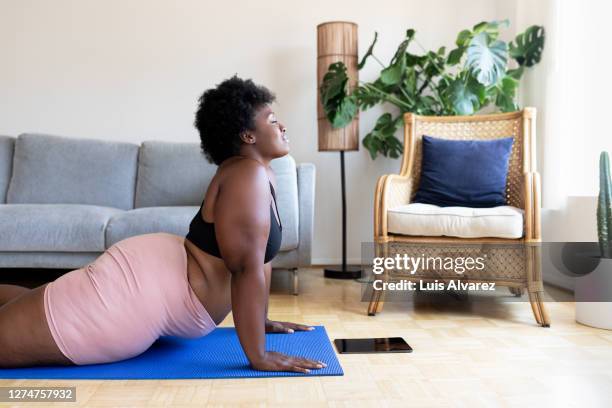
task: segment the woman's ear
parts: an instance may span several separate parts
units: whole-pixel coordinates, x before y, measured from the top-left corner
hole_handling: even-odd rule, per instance
[[[248,131],[244,131],[240,136],[241,139],[244,143],[249,144],[255,144],[256,139],[255,135],[252,132]]]

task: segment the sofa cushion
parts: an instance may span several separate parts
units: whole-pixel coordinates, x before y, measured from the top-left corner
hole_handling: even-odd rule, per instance
[[[283,251],[294,249],[298,247],[299,239],[299,211],[297,174],[296,163],[292,156],[287,155],[280,158],[272,160],[270,164],[276,179],[276,190],[277,205],[282,225],[282,238],[280,250]]]
[[[193,206],[178,206],[173,208],[168,206],[145,207],[156,201],[173,202],[172,197],[161,197],[166,194],[171,195],[171,183],[174,178],[170,177],[166,181],[158,182],[164,178],[163,169],[174,171],[170,166],[159,164],[165,162],[177,163],[180,168],[181,158],[198,150],[188,146],[182,146],[178,143],[158,142],[146,142],[140,157],[142,161],[155,164],[153,166],[139,165],[138,187],[136,206],[140,207],[112,219],[107,229],[106,242],[108,246],[133,235],[155,232],[167,232],[183,236],[187,234],[190,221],[197,212],[210,181],[216,171],[215,166],[208,180],[206,175],[201,181],[194,181],[194,183],[203,182],[199,196],[195,201]],[[291,156],[287,155],[271,161],[270,165],[275,174],[277,203],[283,229],[282,233],[281,252],[298,248],[298,218],[299,214],[296,163]],[[193,200],[191,193],[185,189],[176,194],[183,194],[184,200]],[[174,177],[183,180],[182,172],[177,172]],[[193,169],[188,170],[187,165],[183,173],[193,172]],[[207,164],[203,168],[205,172],[209,171]],[[161,195],[162,189],[162,185],[166,192]],[[161,146],[164,144],[176,146]],[[203,157],[199,159],[205,161]]]
[[[74,204],[87,204],[124,209],[133,208],[138,148],[136,144],[88,139],[80,139],[38,134],[22,134],[16,139],[15,146],[13,172],[7,195],[7,203]]]
[[[509,158],[513,142],[513,137],[489,140],[450,140],[434,137],[422,136],[422,158],[421,173],[418,190],[413,200],[414,203],[424,203],[442,206],[460,206],[485,208],[506,205],[505,192]]]
[[[33,251],[76,252],[100,252],[105,250],[104,233],[106,225],[112,216],[124,212],[116,208],[86,205],[64,204],[2,204],[0,208],[0,251]]]
[[[446,236],[466,238],[494,237],[507,238],[519,238],[523,236],[523,210],[510,206],[500,206],[489,208],[441,207],[429,204],[413,203],[388,209],[388,233],[407,235],[426,236]]]
[[[106,229],[106,236],[105,240],[107,248],[124,239],[137,235],[160,232],[165,232],[181,236],[185,236],[188,231],[190,221],[197,212],[200,206],[173,206],[171,207],[148,207],[135,209],[117,214],[110,219]]]
[[[208,162],[201,152],[199,144],[195,143],[181,143],[157,141],[147,141],[142,143],[139,151],[138,172],[135,199],[135,208],[165,206],[200,206],[206,190],[216,171],[217,166]]]
[[[12,171],[12,167],[14,144],[14,138],[0,135],[0,203],[6,203],[6,194],[10,180]]]

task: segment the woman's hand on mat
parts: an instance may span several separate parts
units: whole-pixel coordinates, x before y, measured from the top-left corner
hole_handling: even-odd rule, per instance
[[[262,360],[251,364],[254,369],[264,371],[287,371],[305,373],[309,373],[311,369],[320,369],[326,367],[325,363],[300,357],[290,356],[277,352],[267,351]]]
[[[292,333],[295,331],[310,331],[314,330],[314,327],[306,325],[288,322],[273,321],[266,318],[265,329],[266,333]]]

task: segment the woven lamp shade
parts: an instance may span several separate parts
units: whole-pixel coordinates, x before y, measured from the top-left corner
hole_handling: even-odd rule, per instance
[[[359,150],[359,113],[350,124],[343,128],[334,129],[325,115],[320,98],[320,89],[323,78],[328,69],[329,65],[335,62],[342,61],[347,68],[347,74],[349,78],[348,88],[350,93],[358,85],[358,28],[357,24],[350,22],[335,21],[322,23],[317,26],[317,101],[318,129],[318,151],[338,151]]]

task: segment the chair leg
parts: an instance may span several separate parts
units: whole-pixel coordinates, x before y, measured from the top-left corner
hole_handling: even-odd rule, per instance
[[[542,327],[550,327],[550,319],[545,307],[543,300],[543,292],[536,292],[535,294],[537,306],[538,306],[540,312],[541,322]]]
[[[377,313],[382,311],[384,305],[384,301],[385,291],[383,290],[375,290],[372,286],[372,292],[370,302],[368,308],[368,315],[373,316]],[[386,280],[386,275],[385,278]]]
[[[533,246],[527,245],[527,288],[532,309],[537,323],[544,327],[550,327],[550,319],[545,307],[543,300],[543,293],[544,295],[541,268],[541,249],[539,243]]]
[[[384,304],[385,295],[385,291],[381,291],[381,294],[379,295],[379,299],[376,306],[376,313],[382,312]]]
[[[535,319],[537,323],[544,327],[550,327],[550,319],[546,310],[543,300],[543,292],[528,292],[530,302]]]
[[[541,315],[537,301],[535,297],[535,293],[529,292],[528,293],[529,299],[534,316],[535,319],[537,323],[541,325],[542,323]]]
[[[370,301],[368,308],[368,314],[369,316],[373,316],[379,311],[382,310],[382,304],[379,310],[379,303],[382,291],[378,290],[376,290],[372,288],[372,293]]]
[[[297,268],[292,268],[291,271],[292,271],[293,287],[293,295],[297,296],[298,294],[298,273]]]
[[[384,304],[384,290],[375,290],[372,285],[372,292],[369,305],[368,306],[368,316],[375,316],[377,312],[382,312]],[[388,249],[387,245],[385,244],[381,246],[378,242],[375,246],[375,255],[378,257],[382,256],[386,256]],[[388,276],[386,272],[382,277],[385,282],[388,280]]]

